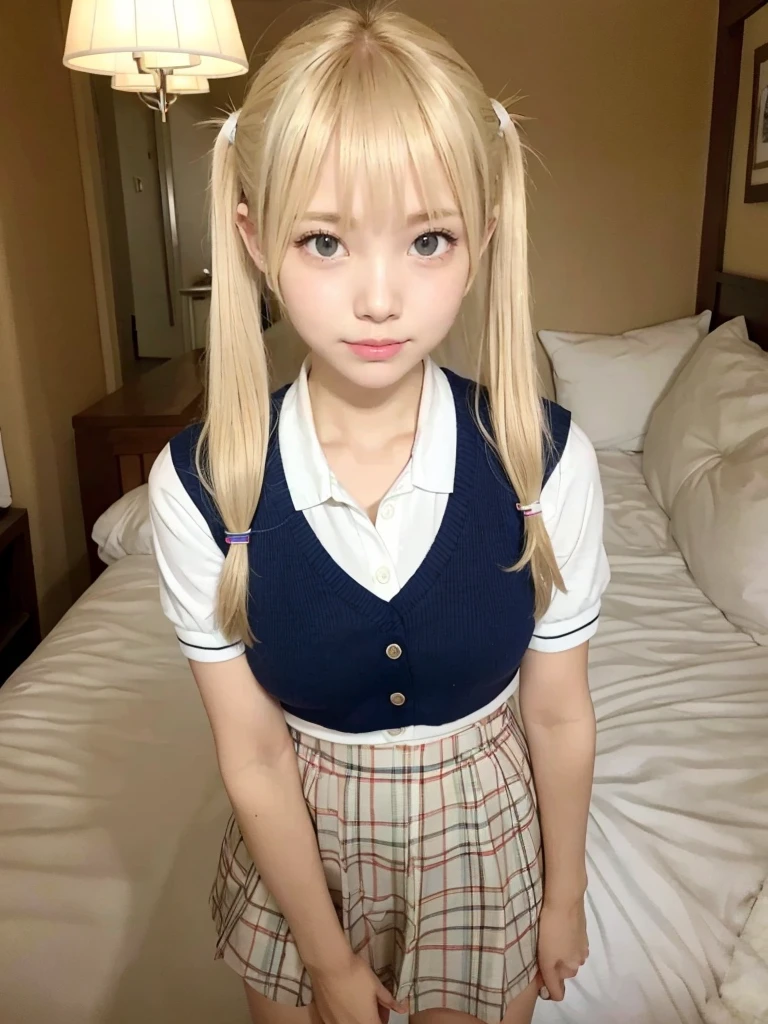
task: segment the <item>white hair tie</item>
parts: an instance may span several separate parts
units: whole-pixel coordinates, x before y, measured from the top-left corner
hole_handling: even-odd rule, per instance
[[[227,138],[230,145],[234,145],[235,141],[238,119],[240,111],[234,111],[229,116],[222,126],[221,133]]]
[[[542,508],[540,499],[529,504],[516,503],[516,509],[522,512],[524,517],[529,517],[542,514]]]
[[[499,135],[503,135],[511,123],[511,118],[506,108],[497,99],[491,99],[491,103],[499,121]]]

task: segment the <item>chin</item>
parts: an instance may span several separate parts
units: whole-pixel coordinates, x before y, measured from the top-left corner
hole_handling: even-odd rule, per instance
[[[344,360],[343,365],[337,365],[338,371],[348,379],[361,386],[375,389],[389,387],[396,384],[405,377],[418,365],[423,361],[426,355],[402,352],[392,358],[381,360],[367,360],[361,359],[353,354],[351,359]]]

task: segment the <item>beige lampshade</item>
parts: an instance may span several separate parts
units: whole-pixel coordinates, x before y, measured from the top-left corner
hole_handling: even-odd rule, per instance
[[[143,54],[145,68],[161,67],[174,70],[174,74],[206,78],[230,77],[245,73],[248,65],[231,0],[73,0],[64,54],[64,65],[74,70],[110,75],[138,73],[134,54]]]
[[[112,77],[112,88],[121,91],[150,94],[156,92],[155,80],[151,74],[119,74]],[[208,79],[190,75],[169,75],[167,79],[167,93],[172,94],[201,94],[210,92],[210,87]]]

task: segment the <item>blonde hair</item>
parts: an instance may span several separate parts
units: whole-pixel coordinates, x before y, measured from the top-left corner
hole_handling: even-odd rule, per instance
[[[436,156],[443,167],[465,225],[470,257],[469,286],[483,311],[476,378],[488,388],[491,430],[481,424],[478,389],[476,415],[488,442],[492,444],[521,504],[539,499],[548,431],[542,410],[529,309],[524,150],[514,121],[504,132],[478,77],[442,36],[409,17],[376,4],[370,10],[337,9],[316,18],[283,40],[252,78],[239,117],[234,145],[220,132],[213,151],[211,232],[213,271],[204,422],[196,457],[199,476],[217,506],[226,530],[239,533],[250,529],[262,488],[270,427],[270,382],[260,317],[262,294],[270,288],[282,306],[277,275],[297,222],[306,211],[330,138],[338,146],[343,211],[350,211],[353,186],[367,182],[371,205],[402,204],[405,174],[412,167],[431,214],[435,211],[428,188]],[[227,638],[254,641],[247,614],[249,562],[246,545],[230,545],[220,578],[217,608],[218,626]],[[521,557],[510,571],[531,567],[537,619],[549,605],[554,587],[564,588],[542,516],[525,517],[525,540]],[[262,275],[248,254],[236,226],[236,206],[245,198],[266,265]],[[482,249],[487,227],[495,215],[498,221],[485,254]]]

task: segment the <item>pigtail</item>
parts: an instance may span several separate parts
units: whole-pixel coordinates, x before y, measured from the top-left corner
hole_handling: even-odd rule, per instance
[[[498,221],[491,241],[487,293],[488,318],[486,344],[487,378],[494,445],[504,468],[521,504],[531,504],[539,499],[542,487],[545,446],[552,442],[544,416],[530,313],[526,207],[526,168],[523,147],[515,121],[510,121],[500,133],[501,155],[497,193]],[[551,602],[554,588],[565,589],[546,527],[540,514],[524,518],[525,540],[520,560],[510,569],[515,572],[530,563],[535,590],[535,617],[540,618]]]
[[[270,425],[269,375],[261,324],[261,277],[245,248],[236,225],[236,208],[242,197],[235,144],[231,144],[226,132],[219,133],[213,150],[211,192],[212,290],[206,370],[206,398],[204,422],[196,457],[198,475],[215,502],[227,532],[247,532],[252,525],[263,482]],[[249,569],[247,544],[230,544],[221,573],[217,598],[217,626],[230,641],[254,642],[247,615]]]

